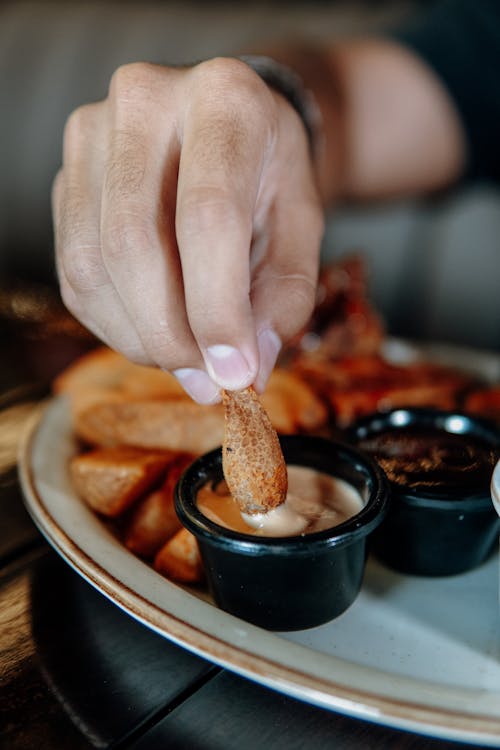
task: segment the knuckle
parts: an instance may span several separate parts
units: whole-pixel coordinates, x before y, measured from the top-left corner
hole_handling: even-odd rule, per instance
[[[103,226],[103,235],[102,252],[106,262],[118,265],[137,255],[142,255],[146,264],[151,249],[155,246],[154,225],[138,207],[112,215],[112,221]]]
[[[215,82],[219,81],[223,84],[232,84],[235,80],[244,78],[249,71],[248,66],[238,59],[229,57],[217,56],[199,63],[194,70],[196,71],[196,75],[201,77],[204,81],[208,78]]]
[[[176,342],[175,337],[167,327],[161,326],[149,329],[141,335],[145,349],[154,361],[163,363],[171,361],[171,353],[175,350]]]
[[[127,340],[114,347],[119,350],[126,359],[139,365],[147,366],[151,366],[155,364],[155,360],[150,357],[144,350],[139,342],[131,342]]]
[[[312,313],[315,302],[316,292],[316,277],[311,275],[308,270],[298,267],[295,269],[289,269],[285,272],[276,276],[275,281],[276,288],[280,289],[282,297],[288,299],[292,308],[297,312],[297,315],[302,316]]]
[[[206,233],[229,231],[233,228],[240,233],[248,225],[247,230],[251,232],[250,219],[245,219],[245,213],[236,202],[234,197],[229,196],[222,188],[207,185],[194,187],[182,199],[182,205],[177,215],[176,226],[177,235],[181,241],[189,241],[190,238],[202,236]]]
[[[141,339],[145,350],[152,361],[165,370],[170,370],[178,368],[184,362],[188,360],[189,356],[185,338],[177,334],[168,323],[164,323],[148,327],[148,330],[141,333]]]
[[[97,236],[98,232],[97,227],[92,218],[86,218],[87,202],[84,195],[77,189],[66,187],[64,192],[59,198],[59,210],[57,210],[58,217],[55,229],[56,248],[65,256],[72,256],[88,250],[96,252],[98,244]]]
[[[267,90],[267,86],[257,74],[245,63],[239,59],[228,57],[216,57],[199,64],[196,68],[196,74],[203,86],[209,83],[211,88],[219,86],[223,88],[227,94],[238,100],[246,101],[246,94],[249,90],[255,94],[261,94]]]
[[[303,315],[308,317],[313,311],[316,294],[316,281],[305,275],[296,274],[293,278],[293,291],[292,293],[298,310],[301,310]]]
[[[84,126],[83,125],[85,118],[84,109],[85,111],[85,105],[74,110],[69,116],[66,121],[64,129],[64,141],[71,149],[79,140]]]
[[[62,255],[62,265],[64,274],[69,285],[74,292],[84,294],[95,291],[104,286],[109,282],[108,277],[97,249],[87,248],[80,248],[76,247],[67,249]]]
[[[100,106],[99,104],[87,104],[79,107],[70,114],[65,124],[63,139],[65,156],[80,152],[88,142],[90,132],[94,130],[95,125]]]
[[[195,74],[200,93],[207,108],[213,111],[214,115],[240,121],[248,131],[252,131],[254,136],[260,132],[267,132],[276,122],[277,115],[275,101],[267,84],[243,61],[233,58],[217,57],[199,64],[195,70]],[[224,105],[222,113],[220,106],[221,97],[223,97]]]
[[[109,97],[116,101],[140,98],[146,94],[150,94],[151,90],[151,80],[154,76],[155,66],[149,63],[141,62],[135,62],[131,63],[127,63],[118,67],[111,76],[109,87]]]

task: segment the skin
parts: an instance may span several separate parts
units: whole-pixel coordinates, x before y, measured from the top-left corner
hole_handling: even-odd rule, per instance
[[[69,310],[104,342],[136,362],[172,371],[195,400],[207,404],[220,399],[220,389],[264,388],[282,344],[305,324],[313,308],[325,208],[340,200],[364,200],[425,193],[451,184],[462,174],[466,159],[465,139],[459,118],[441,83],[423,63],[399,45],[384,40],[356,40],[319,51],[290,47],[274,51],[274,56],[295,68],[314,95],[322,115],[322,130],[316,157],[312,159],[303,123],[285,98],[270,89],[245,63],[229,58],[213,59],[189,68],[170,68],[138,63],[119,68],[112,78],[106,100],[78,108],[68,119],[64,134],[63,165],[54,182],[53,201],[57,267],[63,299]]]

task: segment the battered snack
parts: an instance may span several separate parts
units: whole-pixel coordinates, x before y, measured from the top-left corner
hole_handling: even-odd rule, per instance
[[[336,360],[321,360],[314,357],[303,356],[297,359],[294,365],[296,372],[314,388],[330,405],[333,419],[338,427],[346,427],[362,415],[377,411],[384,411],[401,406],[422,406],[445,409],[457,408],[462,394],[475,382],[473,377],[454,368],[422,361],[399,364],[389,362],[380,355],[346,357]]]
[[[172,458],[172,453],[146,451],[136,448],[120,446],[106,449],[98,448],[74,457],[70,463],[70,474],[77,493],[87,504],[101,515],[115,517],[127,510],[135,501],[151,489],[165,471]]]
[[[321,430],[328,422],[328,410],[325,402],[319,398],[304,380],[296,374],[282,368],[277,368],[272,372],[265,391],[260,396],[261,404],[269,416],[272,424],[279,433],[290,434],[297,432],[315,432]]]
[[[160,550],[154,559],[154,569],[172,580],[182,583],[201,583],[204,578],[203,566],[196,538],[186,528],[181,528]]]
[[[174,500],[174,492],[177,481],[184,470],[193,461],[194,457],[188,454],[179,454],[168,464],[166,476],[161,486],[148,494],[137,505],[133,510],[132,516],[124,531],[124,542],[127,548],[136,554],[147,559],[152,559],[158,551],[181,527],[181,523],[175,511]]]
[[[106,446],[129,445],[156,450],[170,450],[195,454],[201,454],[221,444],[223,435],[223,418],[221,405],[201,406],[188,399],[175,400],[119,401],[102,402],[95,404],[80,414],[74,423],[77,436],[88,444]]]
[[[227,485],[241,512],[248,515],[265,513],[283,503],[287,493],[287,473],[286,466],[277,434],[253,387],[238,391],[223,391],[223,400],[225,416],[225,431],[223,445],[223,470]]]

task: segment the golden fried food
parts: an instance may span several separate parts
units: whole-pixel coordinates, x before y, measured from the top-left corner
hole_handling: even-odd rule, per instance
[[[65,394],[69,399],[71,410],[75,418],[94,405],[101,403],[114,403],[147,400],[163,400],[188,399],[187,395],[174,376],[157,368],[141,366],[128,361],[125,357],[105,347],[100,347],[80,357],[54,380],[53,391],[57,394]]]
[[[174,581],[182,583],[201,583],[204,579],[204,571],[196,538],[186,528],[181,528],[158,552],[154,561],[154,569]]]
[[[186,454],[179,454],[169,463],[165,479],[161,487],[147,495],[138,505],[125,529],[124,536],[124,542],[128,549],[136,554],[146,558],[152,558],[166,541],[172,537],[181,527],[181,523],[176,514],[174,503],[174,492],[176,484],[185,468],[192,462],[193,456]]]
[[[303,357],[294,364],[300,375],[310,383],[330,404],[333,418],[339,427],[347,426],[360,416],[376,411],[383,411],[402,406],[424,406],[446,409],[455,408],[461,395],[473,382],[471,376],[455,369],[431,363],[416,362],[405,365],[398,365],[388,362],[379,356],[344,358],[333,361],[322,361]]]
[[[272,424],[279,433],[286,434],[291,434],[295,432],[311,432],[318,431],[324,427],[328,418],[328,410],[323,400],[319,398],[304,380],[297,374],[281,368],[277,368],[272,373],[265,391],[260,397],[261,402],[270,419]]]
[[[116,517],[125,511],[140,497],[150,490],[161,477],[172,458],[172,453],[146,451],[130,447],[121,446],[107,449],[98,448],[74,457],[70,463],[70,474],[77,493],[87,504],[100,514],[111,517]]]
[[[189,397],[182,387],[177,379],[172,375],[155,367],[147,367],[135,365],[131,369],[124,373],[122,384],[122,388],[127,397],[132,400],[153,399],[163,400],[184,399],[189,399]]]
[[[127,372],[136,367],[124,357],[111,349],[101,346],[81,356],[56,377],[53,383],[53,391],[57,394],[63,393],[71,395],[79,392],[81,388],[88,389],[92,387],[104,390],[112,390],[120,387]]]
[[[284,502],[287,491],[287,475],[286,466],[277,434],[269,418],[252,387],[239,391],[223,391],[223,397],[225,420],[225,428],[223,446],[223,469],[226,482],[241,511],[246,514],[265,513]]]
[[[95,404],[75,417],[74,428],[77,436],[88,444],[104,446],[129,445],[150,449],[162,449],[201,454],[221,444],[223,436],[223,414],[221,405],[209,406],[202,406],[188,399],[166,401],[133,401],[103,402]]]

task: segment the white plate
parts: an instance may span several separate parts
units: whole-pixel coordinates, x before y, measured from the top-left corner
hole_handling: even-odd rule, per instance
[[[445,738],[498,747],[500,743],[500,618],[498,608],[498,562],[496,558],[464,575],[447,578],[429,579],[398,575],[370,560],[361,593],[350,609],[334,622],[311,630],[284,634],[270,633],[222,612],[204,597],[169,582],[127,551],[73,492],[67,470],[68,460],[75,450],[67,402],[60,398],[53,400],[23,446],[20,461],[20,476],[29,512],[48,540],[75,570],[122,609],[163,636],[216,663],[267,686],[316,705],[375,722]],[[498,373],[499,359],[495,357],[484,360],[491,372]]]

